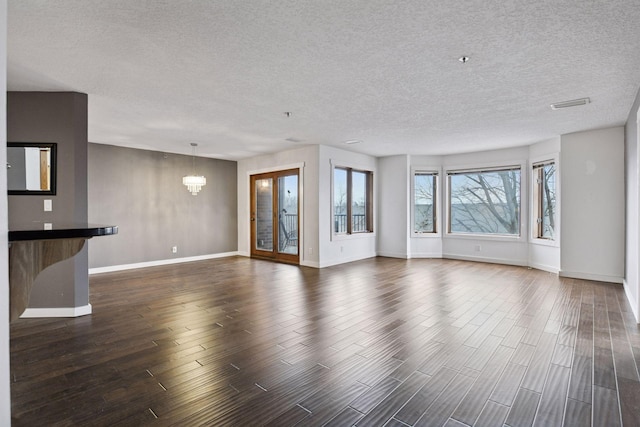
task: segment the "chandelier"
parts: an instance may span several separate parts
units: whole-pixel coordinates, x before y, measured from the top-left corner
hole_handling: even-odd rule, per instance
[[[196,196],[201,189],[206,184],[206,178],[200,175],[196,175],[195,170],[195,151],[198,144],[194,143],[191,143],[192,149],[192,168],[193,174],[186,176],[184,176],[182,181],[192,195]]]

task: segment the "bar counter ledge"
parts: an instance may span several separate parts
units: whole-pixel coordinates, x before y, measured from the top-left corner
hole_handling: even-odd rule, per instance
[[[49,266],[74,256],[83,248],[85,241],[93,237],[100,236],[113,235],[118,233],[118,226],[86,224],[59,224],[31,223],[13,227],[8,234],[9,246],[10,322],[18,319],[28,306],[30,296],[34,281],[40,272]]]

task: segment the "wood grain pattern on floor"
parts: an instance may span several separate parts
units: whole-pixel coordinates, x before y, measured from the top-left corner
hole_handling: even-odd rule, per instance
[[[11,325],[12,418],[13,426],[139,426],[143,425],[396,426],[640,426],[640,331],[620,285],[572,279],[526,268],[448,260],[409,260],[375,258],[319,270],[240,257],[227,258],[97,275],[90,277],[91,315],[72,319],[20,319]]]

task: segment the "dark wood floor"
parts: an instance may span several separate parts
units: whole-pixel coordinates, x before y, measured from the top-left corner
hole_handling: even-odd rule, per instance
[[[403,260],[378,258],[320,270],[237,257],[91,276],[92,315],[74,319],[21,319],[11,326],[12,404],[14,425],[36,426],[81,425],[117,426],[164,425],[381,426],[560,426],[640,426],[640,333],[620,285],[559,278],[552,274],[524,268],[446,260]]]

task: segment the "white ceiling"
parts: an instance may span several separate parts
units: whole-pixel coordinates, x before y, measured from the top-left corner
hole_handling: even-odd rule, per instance
[[[516,0],[443,1],[439,0],[210,0],[8,0],[8,89],[18,91],[79,91],[89,95],[89,142],[188,154],[191,141],[199,144],[197,155],[235,160],[307,144],[333,145],[378,156],[398,154],[445,154],[523,145],[571,132],[624,124],[640,84],[640,0]],[[549,103],[590,96],[592,104],[553,112]],[[345,146],[344,140],[362,139],[362,144]],[[465,65],[457,60],[462,54],[471,58]]]

